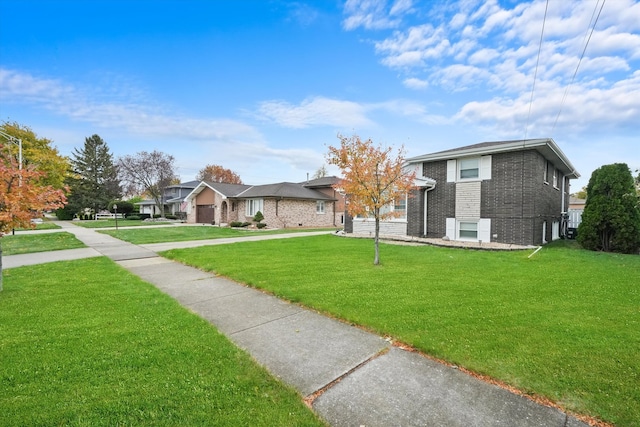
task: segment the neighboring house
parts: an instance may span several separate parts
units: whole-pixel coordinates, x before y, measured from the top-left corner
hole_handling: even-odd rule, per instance
[[[263,222],[272,227],[282,228],[291,227],[330,227],[334,225],[334,198],[311,188],[307,188],[300,184],[286,182],[256,186],[214,183],[203,181],[198,184],[186,198],[187,218],[187,223],[203,223],[224,225],[234,221],[245,222],[250,222],[259,210],[264,216]]]
[[[452,240],[460,240],[505,243],[523,245],[540,245],[561,237],[562,214],[568,211],[569,197],[569,180],[580,177],[574,167],[551,138],[509,141],[487,142],[415,157],[407,159],[406,167],[415,171],[419,179],[416,185],[417,189],[404,201],[400,201],[392,209],[405,209],[404,218],[388,221],[381,228],[381,234],[397,234],[421,237],[446,237]],[[372,220],[354,218],[345,229],[355,233],[368,232],[371,227]]]
[[[581,222],[582,213],[583,213],[586,202],[586,199],[580,199],[571,195],[569,203],[568,216],[568,228],[578,229],[577,228]]]
[[[339,177],[332,176],[309,180],[300,184],[306,187],[318,191],[335,200],[331,214],[335,217],[332,225],[337,227],[344,226],[345,220],[345,212],[346,208],[345,199],[345,194],[337,190],[335,187],[339,185],[341,181]]]
[[[185,197],[201,182],[199,181],[190,181],[166,187],[164,193],[164,213],[181,217],[186,217],[186,212],[183,205]],[[161,214],[154,200],[144,200],[135,204],[140,207],[140,214],[148,214],[152,217],[157,214]]]

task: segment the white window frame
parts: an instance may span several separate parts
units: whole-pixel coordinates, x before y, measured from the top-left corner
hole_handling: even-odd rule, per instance
[[[457,236],[459,240],[467,240],[478,241],[478,222],[471,220],[459,220],[457,226]],[[465,232],[475,232],[475,236],[463,236],[462,233]]]
[[[458,181],[472,181],[481,179],[480,176],[481,162],[480,157],[471,157],[459,159],[458,164],[457,175]],[[475,170],[476,172],[475,176],[466,177],[462,177],[463,171],[472,171]],[[467,165],[463,170],[463,163],[467,163],[475,160],[476,167],[469,168]]]
[[[319,214],[325,214],[325,201],[319,200],[317,200],[316,203],[316,213]]]
[[[259,211],[263,213],[264,215],[263,206],[264,208],[264,203],[263,199],[247,199],[245,202],[245,215],[249,217],[253,217]]]
[[[554,166],[553,168],[553,187],[557,189],[558,189],[558,171]]]

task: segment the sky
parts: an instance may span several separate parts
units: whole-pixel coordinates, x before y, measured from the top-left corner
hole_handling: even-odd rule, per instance
[[[338,135],[358,135],[383,146],[404,147],[406,158],[487,141],[552,137],[582,177],[572,181],[572,192],[586,186],[593,171],[602,165],[623,162],[634,170],[640,168],[640,0],[459,0],[343,0],[309,1],[251,0],[217,1],[193,0],[0,0],[0,119],[30,127],[40,137],[51,139],[62,155],[70,156],[87,138],[97,133],[108,145],[114,157],[155,149],[174,156],[181,181],[193,180],[200,169],[214,163],[237,172],[246,184],[304,181],[325,164],[328,145],[339,145]],[[329,166],[329,174],[340,174]]]

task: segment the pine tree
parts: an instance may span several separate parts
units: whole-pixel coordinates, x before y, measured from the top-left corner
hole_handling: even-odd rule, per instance
[[[69,197],[69,206],[75,213],[87,208],[97,211],[108,208],[109,201],[121,198],[121,188],[113,158],[106,143],[97,134],[85,139],[84,147],[80,149],[74,149],[71,161],[74,175],[69,179],[69,186],[71,190]]]
[[[634,180],[627,165],[622,163],[603,166],[593,172],[587,187],[587,198],[581,224],[578,229],[578,241],[585,249],[606,251],[607,252],[638,253],[640,246],[640,212],[639,201],[634,184]]]

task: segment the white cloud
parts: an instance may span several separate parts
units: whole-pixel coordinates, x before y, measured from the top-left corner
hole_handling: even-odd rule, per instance
[[[346,18],[343,21],[343,28],[348,31],[356,29],[360,27],[371,30],[379,30],[392,28],[396,28],[401,24],[403,16],[414,11],[413,0],[396,0],[390,3],[386,0],[347,0],[342,11]]]
[[[408,78],[403,81],[404,86],[405,86],[412,89],[426,89],[429,85],[428,81],[416,78]]]
[[[22,104],[32,104],[73,120],[92,124],[102,128],[120,128],[143,136],[166,137],[174,137],[197,140],[213,140],[227,142],[235,139],[252,140],[261,140],[261,135],[253,127],[239,121],[225,118],[213,119],[197,119],[164,112],[148,105],[142,105],[131,101],[116,102],[100,99],[97,93],[87,94],[77,88],[58,80],[40,78],[13,70],[0,69],[0,101]]]
[[[299,105],[293,105],[285,101],[279,100],[262,102],[258,109],[258,115],[275,122],[284,127],[301,129],[313,126],[331,126],[338,127],[369,126],[373,123],[366,117],[366,109],[361,105],[355,102],[331,99],[320,97],[306,99]]]

